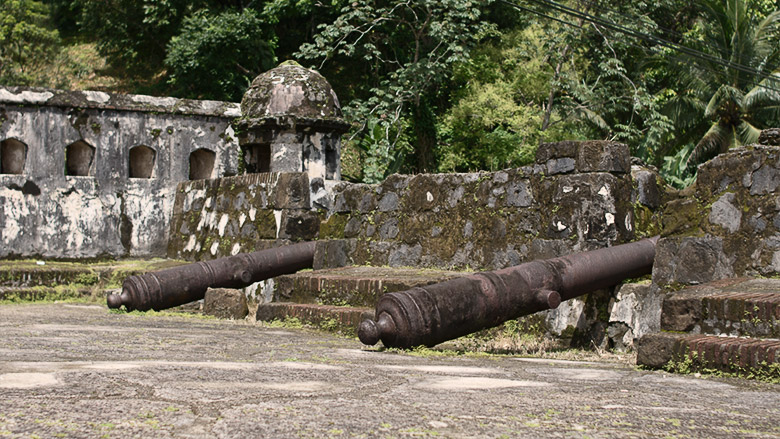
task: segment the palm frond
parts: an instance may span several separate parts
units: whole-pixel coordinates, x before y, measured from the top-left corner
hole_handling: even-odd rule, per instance
[[[573,109],[574,116],[579,119],[587,122],[595,126],[599,129],[603,131],[609,131],[610,128],[608,124],[600,115],[589,108],[583,106]]]
[[[696,97],[690,95],[685,94],[678,95],[668,101],[664,106],[663,113],[673,120],[678,128],[686,128],[696,123],[703,113],[706,107],[705,103]]]
[[[708,131],[696,145],[690,155],[687,161],[687,166],[692,167],[701,163],[712,157],[718,153],[727,151],[729,147],[733,144],[734,136],[733,128],[729,125],[717,121],[713,123]]]
[[[739,107],[745,94],[740,90],[728,84],[722,84],[712,96],[706,107],[704,114],[706,118],[713,119],[718,116],[718,111],[730,104]]]
[[[744,120],[736,126],[736,138],[740,145],[746,145],[751,144],[757,142],[760,134],[761,130],[757,128],[748,122]]]
[[[746,113],[753,113],[768,108],[775,107],[780,104],[780,73],[773,73],[772,75],[762,80],[745,95],[742,101],[742,111]]]
[[[770,14],[757,25],[754,37],[757,55],[763,58],[770,58],[775,57],[780,51],[780,22],[780,9]]]

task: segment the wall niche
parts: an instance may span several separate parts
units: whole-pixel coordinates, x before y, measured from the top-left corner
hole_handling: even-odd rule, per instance
[[[0,142],[0,174],[23,174],[25,168],[27,153],[27,145],[16,139],[10,138]]]

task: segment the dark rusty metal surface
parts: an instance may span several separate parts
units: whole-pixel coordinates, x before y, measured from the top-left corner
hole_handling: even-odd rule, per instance
[[[161,310],[202,299],[208,287],[219,288],[241,288],[263,280],[285,274],[290,274],[306,268],[312,268],[315,248],[315,242],[306,242],[297,244],[249,253],[245,253],[204,262],[199,262],[169,269],[135,276],[130,276],[124,281],[121,294],[108,295],[107,303],[110,308],[119,308],[123,305],[129,310]]]
[[[557,308],[560,302],[617,284],[623,280],[651,273],[657,241],[657,237],[627,244],[552,259],[535,261],[497,271],[480,273],[436,284],[383,295],[377,303],[375,319],[362,321],[357,333],[364,344],[372,345],[381,340],[386,347],[407,348],[420,345],[430,346],[487,328],[496,326],[508,320],[544,310]]]

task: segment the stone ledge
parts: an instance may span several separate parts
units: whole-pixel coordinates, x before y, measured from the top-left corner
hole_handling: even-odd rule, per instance
[[[58,300],[77,299],[88,299],[94,297],[94,293],[106,296],[114,290],[100,289],[95,289],[87,287],[58,288],[37,286],[39,287],[0,287],[0,300],[21,301]]]
[[[71,108],[88,108],[127,111],[212,116],[232,119],[240,116],[240,107],[238,103],[218,101],[182,99],[170,97],[157,97],[141,95],[109,93],[100,91],[73,91],[30,87],[10,86],[0,86],[0,104],[23,105],[42,105]]]
[[[711,369],[740,374],[749,373],[759,374],[773,378],[780,378],[780,339],[763,339],[743,337],[728,337],[705,335],[670,333],[647,334],[638,341],[637,365],[653,368],[660,368],[675,362],[688,364],[690,371]]]
[[[766,337],[780,337],[780,279],[752,279],[742,278],[723,280],[685,289],[671,295],[664,300],[661,329],[671,331],[690,331],[718,335]]]
[[[204,314],[224,319],[240,320],[245,318],[248,313],[247,297],[242,290],[227,288],[208,288],[204,296],[203,309]]]
[[[341,307],[325,305],[303,304],[278,302],[259,305],[256,312],[256,321],[262,321],[285,320],[294,318],[303,323],[312,325],[324,330],[350,335],[355,335],[359,324],[365,319],[374,317],[374,312],[371,308],[359,307]]]
[[[623,174],[631,171],[629,146],[617,142],[597,140],[589,141],[565,141],[546,143],[541,143],[537,151],[536,163],[545,167],[545,171],[549,175],[568,173],[606,172]]]
[[[382,294],[389,292],[402,291],[418,286],[428,285],[467,275],[472,273],[422,269],[356,266],[331,269],[318,270],[282,276],[275,279],[275,300],[280,300],[298,303],[310,303],[314,302],[356,306],[373,306]]]

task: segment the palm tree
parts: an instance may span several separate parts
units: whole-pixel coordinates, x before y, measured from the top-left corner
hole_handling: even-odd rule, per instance
[[[680,144],[696,142],[686,163],[690,168],[732,147],[756,142],[761,129],[780,125],[780,10],[773,12],[759,22],[748,13],[746,0],[703,0],[703,35],[694,48],[706,54],[702,57],[684,56],[676,60],[684,89],[670,102],[671,116],[675,123]]]

